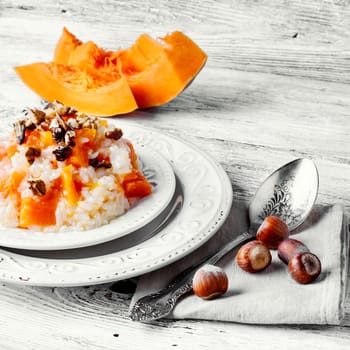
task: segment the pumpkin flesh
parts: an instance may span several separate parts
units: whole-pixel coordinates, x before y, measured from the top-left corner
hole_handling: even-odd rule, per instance
[[[55,186],[43,196],[39,197],[28,197],[22,198],[20,208],[19,227],[24,228],[31,226],[47,226],[56,224],[56,217],[55,213],[59,199],[60,195],[60,189],[59,191],[60,182],[57,182],[56,186]]]
[[[136,103],[126,80],[122,77],[113,81],[107,81],[97,78],[85,71],[73,66],[67,66],[55,63],[45,63],[39,62],[27,65],[15,67],[17,73],[24,82],[35,92],[44,99],[50,102],[57,100],[66,105],[76,108],[78,111],[92,114],[98,116],[108,116],[131,112],[137,108]]]

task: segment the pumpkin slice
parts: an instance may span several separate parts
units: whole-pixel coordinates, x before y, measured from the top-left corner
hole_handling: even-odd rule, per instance
[[[157,106],[167,103],[181,93],[186,86],[194,79],[206,62],[207,56],[189,37],[178,31],[168,35],[160,40],[155,40],[146,34],[142,34],[130,48],[124,50],[110,51],[104,50],[91,41],[83,43],[65,28],[55,48],[53,63],[36,63],[14,68],[22,80],[34,91],[43,98],[51,102],[57,100],[66,105],[74,107],[79,111],[101,116],[108,116],[127,113],[136,109]]]
[[[137,105],[127,82],[125,78],[121,76],[109,80],[103,79],[101,75],[97,77],[85,71],[73,66],[68,66],[55,63],[45,63],[40,62],[36,63],[15,67],[17,73],[26,85],[44,99],[50,102],[57,100],[66,105],[73,107],[79,111],[92,114],[98,116],[108,116],[130,112],[136,109]]]
[[[162,105],[168,102],[180,94],[199,72],[206,62],[207,56],[193,41],[181,32],[175,32],[166,36],[162,40],[157,41],[145,34],[141,35],[130,49],[122,51],[119,55],[121,62],[122,71],[125,76],[132,91],[139,107],[142,108]]]

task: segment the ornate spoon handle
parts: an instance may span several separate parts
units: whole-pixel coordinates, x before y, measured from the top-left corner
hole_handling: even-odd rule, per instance
[[[137,301],[130,310],[129,315],[132,320],[145,322],[155,320],[166,316],[171,312],[179,298],[192,290],[192,282],[194,274],[199,267],[205,264],[215,264],[232,249],[245,242],[254,238],[253,234],[246,232],[227,244],[215,254],[202,260],[202,261],[190,267],[181,273],[166,287],[159,292],[144,296]]]

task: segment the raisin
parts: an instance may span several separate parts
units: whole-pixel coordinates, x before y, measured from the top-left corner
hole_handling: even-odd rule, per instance
[[[107,169],[112,167],[112,165],[109,161],[103,160],[98,160],[97,156],[96,158],[89,159],[89,165],[95,168],[105,168]]]
[[[115,140],[119,140],[123,135],[123,133],[121,129],[119,128],[114,128],[116,129],[105,132],[105,137],[108,138]]]
[[[53,153],[55,156],[57,161],[63,161],[67,159],[72,153],[73,150],[72,149],[70,146],[58,146],[58,148],[53,151]]]

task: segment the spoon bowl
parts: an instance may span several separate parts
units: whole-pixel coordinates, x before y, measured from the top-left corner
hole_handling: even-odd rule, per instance
[[[317,197],[319,185],[319,177],[317,169],[313,161],[304,158],[300,158],[286,164],[272,173],[261,185],[253,198],[249,207],[250,228],[249,231],[255,232],[266,216],[277,216],[287,224],[291,232],[303,223],[313,207]]]

